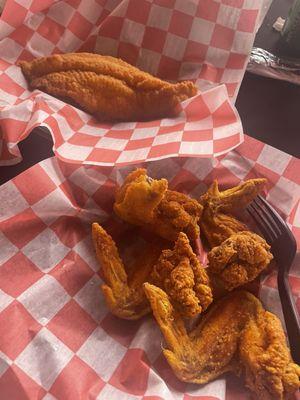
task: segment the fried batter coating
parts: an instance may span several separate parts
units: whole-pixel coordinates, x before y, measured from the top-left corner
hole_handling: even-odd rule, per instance
[[[231,235],[239,232],[248,230],[247,226],[240,222],[232,215],[241,210],[245,209],[263,188],[267,180],[262,178],[260,179],[251,179],[236,187],[220,192],[219,190],[217,181],[214,181],[213,183],[206,193],[200,198],[200,202],[204,208],[201,220],[200,222],[201,230],[211,247],[218,246]]]
[[[114,208],[115,213],[123,220],[132,224],[145,227],[148,230],[170,241],[176,241],[180,232],[184,232],[193,241],[199,237],[200,232],[198,224],[202,211],[202,206],[195,200],[182,193],[168,190],[168,183],[165,179],[157,180],[148,177],[145,169],[139,169],[129,174],[122,187],[117,190]]]
[[[150,302],[153,313],[165,339],[167,347],[162,351],[177,377],[182,381],[203,384],[216,378],[225,372],[230,371],[244,377],[246,383],[258,400],[281,400],[289,398],[299,387],[300,367],[292,362],[280,321],[276,316],[264,310],[259,300],[251,294],[245,291],[235,291],[212,305],[207,313],[203,315],[198,326],[188,334],[182,318],[172,305],[168,295],[161,289],[146,282],[144,286],[145,292]]]
[[[138,319],[149,312],[149,304],[145,296],[142,285],[148,278],[153,266],[158,259],[161,252],[166,246],[162,241],[153,243],[145,243],[141,248],[139,253],[134,261],[134,265],[131,265],[127,272],[115,243],[109,234],[97,223],[92,223],[92,237],[98,260],[101,266],[105,282],[101,287],[107,305],[111,312],[120,318],[133,320]]]
[[[211,278],[217,285],[222,287],[228,291],[243,285],[254,280],[269,264],[273,257],[270,251],[270,247],[262,237],[254,233],[247,231],[243,231],[229,237],[220,245],[212,249],[208,254],[209,267],[208,270]]]
[[[39,89],[55,96],[75,102],[79,107],[105,121],[134,121],[164,117],[171,117],[176,115],[180,109],[179,103],[197,94],[197,88],[192,82],[186,81],[175,83],[166,82],[136,68],[122,60],[114,57],[88,53],[70,53],[68,54],[57,54],[29,61],[20,62],[22,71],[32,89]]]
[[[188,318],[192,317],[206,310],[212,301],[212,293],[209,284],[209,280],[205,270],[201,265],[198,259],[194,253],[190,245],[187,237],[184,233],[180,233],[176,242],[173,250],[164,250],[156,263],[150,276],[150,281],[156,285],[164,289],[168,294],[173,305],[182,316]]]

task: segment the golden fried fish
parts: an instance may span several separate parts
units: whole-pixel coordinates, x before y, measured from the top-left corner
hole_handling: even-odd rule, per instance
[[[90,53],[70,53],[68,54],[56,54],[31,61],[23,61],[19,64],[23,73],[32,89],[39,89],[54,96],[73,102],[85,111],[105,121],[134,121],[154,119],[175,116],[180,109],[179,103],[197,94],[197,88],[190,80],[174,83],[167,82],[155,77],[148,73],[144,72],[120,59],[113,57]]]

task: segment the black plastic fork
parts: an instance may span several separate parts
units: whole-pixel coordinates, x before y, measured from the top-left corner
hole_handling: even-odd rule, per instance
[[[247,207],[247,210],[255,222],[271,248],[272,253],[277,263],[278,267],[277,283],[284,317],[292,355],[294,361],[300,364],[300,320],[293,297],[290,285],[288,279],[289,272],[296,253],[297,247],[295,239],[291,231],[288,226],[282,218],[266,200],[261,196],[257,196],[255,200]]]

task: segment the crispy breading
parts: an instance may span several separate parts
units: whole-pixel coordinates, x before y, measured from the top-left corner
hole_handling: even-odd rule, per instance
[[[175,116],[180,110],[179,103],[197,94],[197,88],[190,80],[174,83],[167,82],[155,77],[148,73],[144,72],[120,59],[114,57],[88,53],[70,53],[68,54],[56,54],[31,61],[23,61],[19,63],[23,73],[32,89],[39,89],[53,95],[76,103],[79,107],[105,121],[134,121]]]
[[[143,226],[148,230],[168,240],[172,241],[176,240],[180,232],[184,232],[193,241],[199,237],[200,232],[198,224],[202,211],[202,207],[197,201],[182,193],[174,191],[168,190],[168,182],[164,179],[156,180],[148,177],[145,169],[139,169],[129,174],[124,183],[116,192],[116,200],[114,206],[114,211],[119,217],[125,221],[135,225]]]
[[[264,310],[259,300],[251,294],[245,291],[235,291],[212,305],[202,317],[198,326],[188,333],[182,318],[172,305],[168,295],[162,289],[145,282],[144,288],[151,305],[153,313],[165,339],[167,347],[163,351],[168,362],[179,379],[188,382],[203,384],[209,382],[224,373],[230,371],[243,376],[247,385],[253,392],[258,400],[285,400],[299,388],[300,368],[292,361],[281,324],[276,316]]]
[[[143,290],[142,285],[148,278],[151,271],[161,252],[165,247],[165,243],[161,241],[143,243],[140,248],[133,265],[127,270],[119,254],[116,244],[108,233],[97,223],[92,223],[92,236],[96,254],[102,270],[105,283],[101,287],[106,303],[111,312],[121,318],[134,320],[141,317],[149,312],[149,305]]]
[[[208,254],[209,267],[208,271],[212,281],[219,286],[229,291],[254,280],[269,264],[273,257],[270,251],[270,247],[262,237],[252,232],[247,231],[243,231],[231,236],[218,246],[213,248]]]
[[[173,305],[182,316],[189,318],[194,316],[206,310],[212,301],[212,293],[209,284],[209,280],[205,270],[191,248],[188,238],[184,233],[180,233],[176,242],[173,250],[164,250],[156,263],[150,276],[150,281],[156,285],[162,288],[168,293]]]
[[[247,226],[234,217],[235,213],[242,210],[260,193],[266,182],[266,179],[260,178],[262,179],[251,179],[235,187],[223,191],[219,191],[217,180],[214,182],[205,194],[201,196],[200,201],[204,209],[203,210],[202,217],[200,222],[201,230],[208,242],[211,248],[219,245],[231,235],[239,232],[248,230]]]

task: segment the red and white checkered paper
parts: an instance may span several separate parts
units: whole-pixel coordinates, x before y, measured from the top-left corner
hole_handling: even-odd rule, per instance
[[[51,158],[36,165],[0,187],[0,263],[0,400],[88,400],[160,400],[244,400],[249,399],[249,394],[237,380],[222,378],[203,386],[185,384],[176,379],[161,352],[161,333],[150,315],[138,321],[119,320],[107,311],[99,286],[101,279],[91,240],[91,222],[111,219],[114,189],[134,167],[128,166],[120,169],[107,167],[77,165],[63,162],[57,158]],[[300,246],[300,160],[246,136],[245,143],[218,159],[172,158],[146,164],[151,177],[168,177],[171,188],[187,191],[196,199],[214,179],[218,179],[222,188],[229,187],[249,178],[268,177],[267,198],[286,218]],[[281,312],[276,286],[276,273],[263,277],[260,295],[266,307],[281,317]],[[299,253],[290,278],[299,311],[300,309],[300,288]]]
[[[0,20],[0,130],[3,136],[0,163],[4,165],[14,164],[21,159],[17,143],[26,137],[35,126],[42,125],[48,127],[53,136],[55,154],[63,160],[87,164],[110,165],[120,165],[178,156],[210,157],[222,154],[235,147],[243,141],[243,132],[239,117],[233,105],[243,75],[258,23],[262,0],[46,0],[8,0]],[[134,123],[103,124],[78,109],[37,90],[30,92],[17,62],[55,53],[65,53],[75,51],[91,51],[120,57],[129,62],[164,79],[174,80],[193,79],[200,89],[199,94],[182,104],[182,113],[176,118]]]

